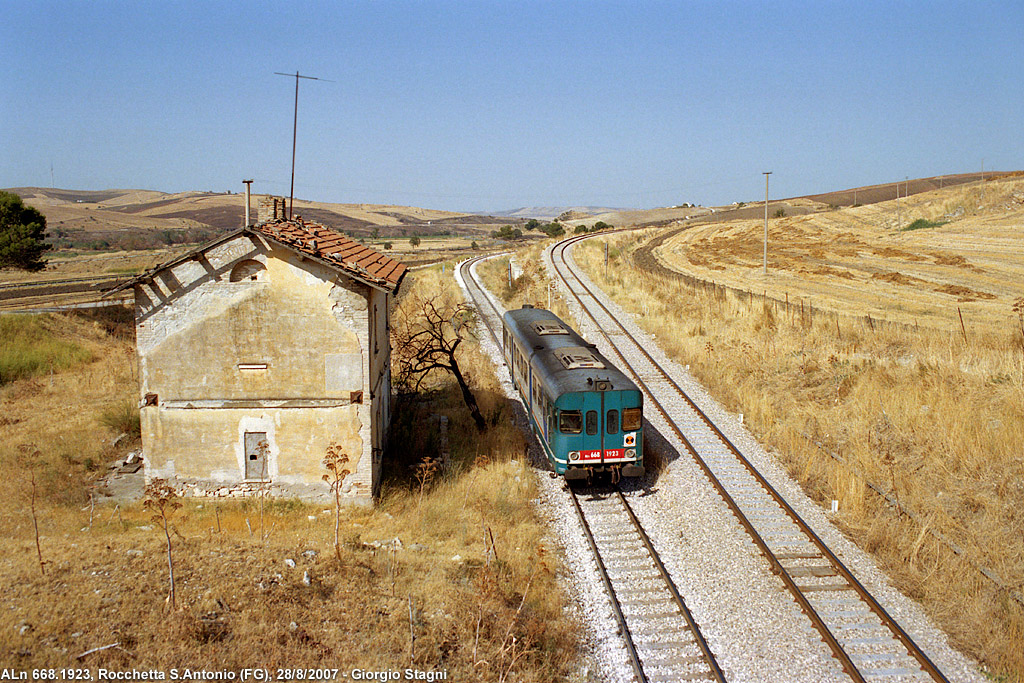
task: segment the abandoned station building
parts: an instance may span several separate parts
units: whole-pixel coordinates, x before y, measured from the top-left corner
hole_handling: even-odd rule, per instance
[[[354,502],[370,503],[378,485],[391,414],[390,308],[407,269],[403,264],[319,224],[285,218],[284,199],[266,198],[260,202],[258,222],[139,276],[124,286],[134,287],[138,359],[140,369],[141,423],[146,479],[163,478],[195,495],[238,494],[263,485],[280,494],[316,498],[329,492],[323,462],[328,447],[335,442],[350,459],[342,495]]]

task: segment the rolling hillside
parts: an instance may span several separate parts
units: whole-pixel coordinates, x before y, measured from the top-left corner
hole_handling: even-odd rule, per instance
[[[109,248],[141,249],[209,239],[215,235],[241,227],[244,220],[244,195],[202,192],[167,193],[145,190],[119,190],[85,191],[29,187],[8,189],[46,215],[50,239],[58,248]],[[357,237],[379,236],[384,237],[424,236],[441,234],[462,235],[484,234],[510,219],[401,206],[326,203],[295,200],[294,211],[296,215],[319,222]],[[254,219],[261,194],[251,199]]]

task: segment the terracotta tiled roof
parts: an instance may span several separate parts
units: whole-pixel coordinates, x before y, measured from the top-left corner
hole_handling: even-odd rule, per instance
[[[296,219],[271,221],[252,226],[251,230],[302,253],[315,257],[332,264],[360,279],[388,291],[395,291],[408,269],[405,265],[374,249],[361,244],[325,226],[315,223]]]

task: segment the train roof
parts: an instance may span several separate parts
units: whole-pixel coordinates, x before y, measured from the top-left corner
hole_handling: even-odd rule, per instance
[[[639,390],[634,382],[598,351],[595,345],[589,343],[567,324],[549,310],[530,307],[505,312],[504,318],[506,325],[530,352],[531,363],[544,384],[559,393],[593,391],[598,380],[610,381],[612,390]]]

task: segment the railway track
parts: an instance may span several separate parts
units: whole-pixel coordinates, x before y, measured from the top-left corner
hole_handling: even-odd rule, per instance
[[[680,681],[715,681],[723,683],[726,679],[697,624],[650,539],[620,489],[588,489],[582,496],[569,486],[572,503],[593,555],[636,678],[641,683]],[[496,346],[501,349],[500,335],[502,311],[471,275],[471,267],[488,256],[482,256],[462,263],[463,279]]]
[[[125,279],[125,276],[100,275],[98,276],[86,276],[67,278],[0,283],[0,291],[23,289],[29,289],[62,285],[79,286],[77,285],[93,287],[95,285],[111,282],[116,282]]]
[[[621,322],[576,271],[567,250],[585,236],[562,241],[550,250],[555,269],[570,294],[604,337],[621,366],[645,392],[648,417],[652,408],[658,411],[749,536],[849,677],[855,681],[948,681],[943,674],[773,486],[709,418]]]
[[[459,265],[462,275],[462,279],[466,286],[481,318],[497,348],[503,348],[499,332],[501,328],[503,311],[495,303],[488,293],[476,280],[472,272],[473,266],[485,260],[503,255],[508,252],[502,252],[495,254],[487,254],[468,259]]]
[[[581,495],[569,487],[573,504],[597,563],[634,671],[641,682],[698,681],[726,681],[725,677],[693,617],[645,531],[621,491],[592,489]],[[623,524],[624,515],[630,522]]]

